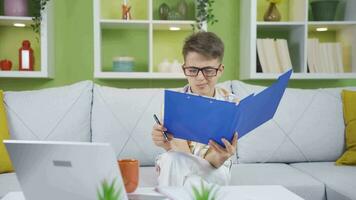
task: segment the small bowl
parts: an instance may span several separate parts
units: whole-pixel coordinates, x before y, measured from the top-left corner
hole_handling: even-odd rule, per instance
[[[117,57],[113,58],[113,71],[118,72],[132,72],[134,67],[134,58],[132,57]]]

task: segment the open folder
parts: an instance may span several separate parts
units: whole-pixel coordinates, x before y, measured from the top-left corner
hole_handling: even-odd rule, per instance
[[[213,140],[224,147],[224,145],[221,140],[223,138],[232,141],[234,133],[238,132],[240,138],[267,121],[273,118],[288,83],[293,70],[289,70],[278,78],[274,84],[257,94],[253,94],[241,100],[238,104],[231,102],[223,101],[196,95],[165,90],[164,103],[164,125],[171,134],[176,138],[208,144],[209,140]]]

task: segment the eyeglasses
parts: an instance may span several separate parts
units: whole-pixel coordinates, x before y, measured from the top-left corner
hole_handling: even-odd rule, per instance
[[[206,77],[213,77],[217,75],[217,73],[221,66],[221,64],[218,64],[220,65],[216,68],[217,67],[207,66],[202,68],[194,67],[195,66],[184,67],[185,65],[182,66],[183,70],[185,75],[190,77],[194,77],[198,76],[198,75],[201,70],[205,78]]]

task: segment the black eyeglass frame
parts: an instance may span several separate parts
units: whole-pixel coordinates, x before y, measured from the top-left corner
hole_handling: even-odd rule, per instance
[[[222,65],[223,64],[219,64],[217,68],[212,66],[207,66],[202,68],[194,67],[196,66],[192,66],[184,67],[187,65],[183,64],[182,67],[183,71],[185,75],[186,76],[193,77],[197,77],[200,71],[201,71],[204,77],[209,77],[209,78],[217,76],[217,73],[220,69]],[[194,75],[188,75],[186,72],[187,69],[194,69],[198,70],[196,74]],[[206,75],[204,71],[206,69],[215,70],[215,74],[213,75]]]

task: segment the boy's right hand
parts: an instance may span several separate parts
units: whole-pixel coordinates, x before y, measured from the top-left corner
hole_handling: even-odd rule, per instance
[[[163,131],[164,131],[168,130],[161,125],[156,124],[153,126],[152,135],[152,139],[155,144],[156,145],[163,148],[167,151],[171,150],[172,149],[172,145],[171,142],[173,138],[174,137],[170,134],[167,134],[168,140],[169,141],[166,141],[163,135]]]

